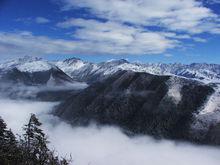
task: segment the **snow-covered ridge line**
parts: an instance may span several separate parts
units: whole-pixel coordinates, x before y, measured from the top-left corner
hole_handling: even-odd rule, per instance
[[[3,63],[0,64],[0,70],[5,71],[15,68],[17,68],[19,71],[32,73],[33,72],[40,72],[49,70],[53,68],[55,69],[56,67],[53,63],[46,61],[40,58],[34,57],[25,56],[24,58],[21,58],[13,60],[7,61]]]
[[[102,62],[97,64],[84,61],[77,58],[72,58],[74,59],[68,59],[63,61],[59,61],[55,63],[59,68],[72,77],[81,76],[81,77],[91,75],[104,75],[102,76],[110,75],[118,71],[119,70],[129,70],[137,72],[145,72],[157,75],[168,75],[177,76],[185,78],[192,79],[206,83],[219,82],[220,82],[220,65],[216,64],[197,63],[187,64],[189,65],[177,63],[172,64],[154,63],[145,63],[145,64],[134,62],[136,63],[131,63],[126,60],[123,59],[119,60],[110,60],[106,62]]]
[[[50,70],[51,68],[55,68],[54,67],[52,64],[42,61],[34,61],[32,62],[25,63],[21,65],[18,65],[16,68],[21,71],[24,72],[38,72]]]
[[[134,62],[136,63],[131,63],[124,59],[118,60],[110,60],[105,62],[97,63],[93,63],[82,60],[78,58],[73,58],[67,59],[63,61],[50,62],[42,59],[41,58],[25,56],[26,57],[15,60],[8,61],[0,64],[0,70],[4,71],[10,69],[15,68],[15,67],[21,71],[26,72],[35,72],[44,71],[48,70],[52,68],[57,68],[57,67],[63,71],[68,75],[73,78],[80,77],[83,79],[87,76],[104,76],[113,74],[119,70],[129,70],[137,72],[145,72],[157,75],[168,75],[177,76],[190,79],[201,81],[205,83],[213,83],[220,82],[220,65],[218,64],[195,63],[189,64],[185,64],[175,63],[171,64],[157,63],[145,63],[145,64]]]
[[[74,85],[77,86],[79,85],[73,82],[73,81],[87,82],[81,87],[83,88],[88,87],[86,83],[90,84],[94,80],[101,80],[102,78],[115,73],[120,70],[128,70],[136,72],[145,72],[150,73],[156,75],[171,75],[170,80],[167,85],[169,89],[167,96],[173,99],[177,105],[180,102],[182,98],[181,94],[182,82],[188,79],[197,81],[202,84],[205,83],[220,83],[220,65],[216,64],[193,63],[188,65],[182,64],[145,63],[146,64],[128,62],[128,61],[123,59],[119,60],[112,60],[105,62],[97,63],[93,63],[89,62],[76,58],[67,59],[63,61],[57,61],[53,62],[44,60],[40,58],[29,57],[26,57],[15,60],[13,60],[2,63],[0,63],[0,77],[2,72],[16,68],[22,72],[26,72],[30,73],[47,71],[53,68],[58,70],[62,72],[60,76],[53,77],[50,73],[49,81],[46,82],[47,87],[52,87],[56,86],[57,90],[57,82],[62,82],[60,86],[70,86]],[[195,129],[207,129],[211,124],[220,123],[220,85],[217,85],[215,89],[217,91],[212,95],[211,95],[207,102],[197,115],[195,115],[196,120],[192,127]],[[69,79],[74,80],[72,81],[68,81]],[[57,79],[59,81],[54,81]],[[178,78],[181,77],[181,80]]]

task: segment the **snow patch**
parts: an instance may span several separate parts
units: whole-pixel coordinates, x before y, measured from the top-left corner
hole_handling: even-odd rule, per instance
[[[220,122],[220,85],[218,85],[215,90],[215,91],[209,98],[202,108],[198,114],[195,114],[195,120],[192,125],[192,129],[197,130],[208,130],[211,125],[214,125]]]
[[[76,61],[73,61],[70,63],[63,61],[59,61],[54,64],[67,74],[67,75],[71,77],[71,73],[76,70],[78,70],[85,66],[86,65],[83,61],[79,60],[74,60]]]
[[[50,78],[47,82],[47,86],[55,86],[56,84],[56,82],[52,74],[51,73]]]
[[[182,85],[181,84],[181,80],[179,78],[175,77],[171,77],[168,81],[167,84],[169,88],[167,93],[168,97],[171,97],[173,99],[176,104],[178,104],[181,100],[182,97],[181,92]]]
[[[18,68],[17,69],[23,72],[27,72],[31,73],[34,72],[38,72],[50,70],[52,67],[52,65],[46,62],[42,61],[34,61],[32,62],[25,63],[16,67]]]

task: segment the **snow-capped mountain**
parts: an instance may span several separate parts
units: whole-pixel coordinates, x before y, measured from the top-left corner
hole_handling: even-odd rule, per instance
[[[15,68],[22,72],[30,72],[28,73],[37,72],[46,71],[57,67],[51,63],[44,61],[40,58],[28,56],[25,56],[25,57],[13,60],[7,61],[3,63],[0,63],[0,70],[3,71],[7,71]]]
[[[0,64],[0,92],[2,93],[6,90],[8,93],[16,98],[22,96],[24,97],[32,95],[34,99],[39,98],[43,100],[65,100],[71,96],[74,100],[67,100],[67,105],[72,105],[72,101],[77,101],[70,110],[79,105],[81,108],[87,104],[81,104],[81,101],[85,101],[85,98],[94,99],[94,104],[89,105],[94,109],[99,106],[101,111],[105,105],[113,111],[117,110],[118,106],[125,110],[131,108],[137,110],[140,102],[148,100],[147,105],[152,106],[151,110],[156,108],[158,103],[154,103],[155,99],[161,100],[161,105],[164,109],[169,105],[168,109],[180,106],[180,104],[185,104],[183,100],[187,101],[188,108],[197,106],[190,115],[194,116],[194,121],[188,129],[192,129],[194,133],[198,131],[198,136],[205,135],[213,137],[217,133],[207,133],[208,130],[213,131],[220,130],[220,104],[218,103],[220,99],[220,65],[216,64],[201,64],[195,63],[187,65],[181,64],[177,64],[147,63],[143,64],[139,63],[131,63],[124,59],[118,60],[114,60],[98,63],[87,62],[77,58],[73,58],[62,61],[49,62],[39,58],[27,57],[14,60],[8,61]],[[87,82],[83,84],[77,84],[77,89],[74,93],[72,89],[59,92],[51,90],[48,93],[48,87],[55,86],[56,90],[59,85],[64,86],[75,84],[76,81]],[[204,98],[200,103],[192,101],[187,98],[193,97],[190,99],[200,98],[202,87],[213,89],[216,91],[208,92],[204,91]],[[16,84],[24,84],[32,88],[24,88]],[[16,90],[11,88],[12,84],[7,82],[15,83]],[[39,86],[47,87],[39,92]],[[124,75],[123,77],[117,76],[120,71]],[[5,81],[8,86],[6,87],[2,85]],[[114,84],[110,84],[113,79],[116,80]],[[129,106],[123,107],[129,102]],[[88,88],[86,83],[91,84]],[[156,91],[157,95],[151,94]],[[217,126],[210,129],[212,125]],[[160,88],[161,83],[164,88]],[[102,90],[104,86],[107,90]],[[206,134],[202,133],[206,129]],[[171,104],[165,104],[169,101]],[[93,82],[99,81],[98,84]],[[107,103],[103,105],[103,101]],[[120,98],[117,97],[120,93]],[[111,95],[111,100],[108,99]],[[220,143],[217,139],[216,142]],[[154,75],[146,74],[150,73]]]
[[[71,83],[74,81],[54,64],[47,61],[45,61],[40,58],[25,56],[24,58],[20,58],[16,60],[13,60],[5,62],[0,64],[0,75],[1,81],[7,81],[19,83],[23,83],[27,85],[57,85],[65,83]]]
[[[155,63],[147,63],[143,64],[139,63],[131,63],[125,60],[112,60],[96,64],[83,61],[79,59],[69,59],[64,61],[57,63],[59,67],[71,77],[76,80],[85,81],[91,83],[98,80],[102,80],[107,77],[115,73],[120,70],[128,70],[136,72],[145,72],[150,73],[156,75],[171,75],[173,80],[171,84],[168,85],[170,89],[168,93],[169,95],[173,96],[174,100],[178,102],[182,97],[179,93],[180,87],[180,83],[178,77],[182,77],[188,79],[196,80],[206,84],[216,84],[212,87],[214,87],[215,91],[203,104],[195,115],[195,120],[192,125],[192,129],[194,133],[198,131],[198,136],[204,135],[204,130],[208,130],[211,125],[217,125],[217,123],[220,123],[220,104],[218,103],[220,99],[220,85],[218,85],[220,82],[220,65],[216,64],[196,63],[186,65],[178,63],[171,64]]]
[[[220,65],[216,64],[196,63],[191,64],[187,65],[176,63],[172,64],[154,63],[144,63],[146,64],[138,63],[131,63],[124,59],[118,60],[112,60],[104,62],[98,63],[93,63],[82,60],[78,58],[73,58],[67,59],[63,61],[50,62],[43,60],[40,58],[25,56],[26,57],[15,60],[8,61],[0,64],[0,76],[2,77],[3,74],[14,69],[20,72],[25,73],[32,74],[41,72],[50,72],[50,70],[62,72],[66,75],[67,80],[70,81],[70,78],[67,78],[69,76],[74,80],[83,82],[92,83],[98,80],[101,80],[115,73],[120,70],[128,70],[136,72],[144,72],[153,74],[158,75],[172,75],[198,80],[207,83],[220,82]],[[52,80],[54,77],[49,76],[48,80]]]
[[[75,81],[55,65],[51,62],[46,61],[40,58],[37,58],[26,56],[22,58],[5,62],[0,64],[0,91],[1,95],[12,98],[36,99],[40,99],[46,101],[55,101],[62,100],[66,98],[74,92],[76,92],[87,87],[87,83],[80,83]]]
[[[120,70],[129,70],[137,72],[145,72],[158,75],[174,75],[197,80],[202,81],[207,83],[212,82],[220,82],[220,65],[216,64],[195,63],[187,65],[175,63],[174,64],[152,63],[147,63],[143,64],[139,63],[131,63],[123,59],[121,60],[111,60],[106,62],[98,63],[99,64],[94,63],[86,62],[76,58],[66,60],[57,62],[56,65],[71,77],[78,80],[82,81],[91,82],[97,79],[102,79],[108,75],[115,73]]]
[[[68,75],[72,78],[77,81],[81,81],[86,82],[97,81],[99,78],[97,73],[95,72],[99,70],[99,66],[97,64],[84,61],[80,60],[82,59],[74,58],[70,58],[72,59],[67,59],[63,61],[61,61],[55,62],[55,65],[65,72]]]

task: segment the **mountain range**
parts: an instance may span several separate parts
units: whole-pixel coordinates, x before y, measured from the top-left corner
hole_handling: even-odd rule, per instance
[[[139,63],[131,63],[124,59],[118,60],[112,60],[105,62],[98,63],[94,63],[83,61],[77,58],[73,58],[62,61],[55,62],[56,67],[57,66],[71,77],[77,80],[89,82],[89,83],[95,81],[97,78],[100,79],[107,76],[105,75],[110,75],[120,70],[130,70],[136,72],[144,72],[159,75],[173,75],[202,81],[206,83],[213,82],[219,82],[220,78],[220,65],[216,64],[197,63],[187,64],[189,65],[176,63],[172,64],[154,63],[147,63],[143,64]]]
[[[144,72],[156,75],[170,75],[193,79],[207,83],[216,83],[220,82],[220,65],[218,64],[197,63],[187,64],[173,63],[175,64],[155,63],[131,63],[124,59],[118,60],[110,60],[106,62],[96,63],[87,62],[82,60],[78,58],[72,58],[61,61],[47,61],[40,58],[34,57],[25,56],[25,57],[0,63],[0,74],[1,76],[8,71],[15,69],[23,73],[34,73],[45,72],[53,70],[58,70],[64,74],[68,75],[69,77],[65,76],[64,81],[69,82],[73,80],[78,81],[90,83],[94,82],[115,73],[120,70],[128,70],[136,72]],[[39,82],[32,82],[37,84]],[[56,78],[56,76],[53,77]]]
[[[27,57],[0,63],[0,89],[1,93],[5,93],[13,98],[25,98],[40,99],[44,101],[61,101],[61,104],[55,109],[53,113],[73,125],[87,125],[92,122],[99,124],[107,124],[119,126],[128,134],[149,134],[158,138],[163,138],[187,140],[195,142],[216,145],[220,145],[220,65],[216,64],[195,63],[186,65],[187,64],[139,63],[131,63],[124,59],[118,60],[111,60],[106,62],[96,63],[87,62],[77,58],[72,58],[61,61],[47,61],[40,58]]]

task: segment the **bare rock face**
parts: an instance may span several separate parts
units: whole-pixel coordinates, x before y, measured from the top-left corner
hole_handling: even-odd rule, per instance
[[[99,82],[97,82],[75,95],[69,98],[65,101],[55,110],[54,114],[74,125],[86,125],[93,121],[97,122],[99,124],[106,124],[115,125],[120,127],[127,132],[133,134],[148,134],[157,137],[163,137],[173,139],[180,139],[189,140],[193,139],[189,133],[191,123],[193,119],[193,115],[202,105],[206,99],[213,91],[211,87],[195,81],[169,76],[159,76],[146,73],[140,73],[129,71],[120,71]]]

